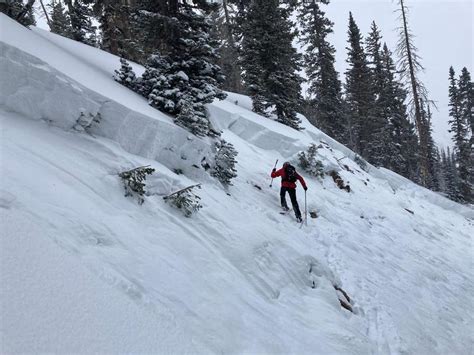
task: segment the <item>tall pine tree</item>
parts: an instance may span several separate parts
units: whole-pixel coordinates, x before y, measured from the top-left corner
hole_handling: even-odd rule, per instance
[[[241,62],[244,73],[244,84],[253,102],[253,110],[260,114],[269,116],[267,110],[271,108],[271,112],[275,115],[277,121],[296,129],[300,129],[300,120],[297,116],[296,111],[301,99],[301,84],[302,80],[298,73],[300,66],[300,56],[292,44],[296,34],[292,23],[289,19],[290,13],[289,9],[280,5],[280,0],[254,0],[248,10],[245,23],[242,27],[243,34]]]
[[[456,81],[454,69],[450,66],[449,73],[449,79],[450,83],[449,90],[449,105],[450,107],[449,114],[451,118],[448,122],[451,126],[450,132],[453,133],[454,150],[460,183],[459,187],[461,199],[466,202],[472,202],[472,190],[472,135],[469,139],[469,131],[472,124],[473,117],[472,86],[470,75],[466,68],[463,68],[460,78]]]
[[[358,27],[353,18],[352,13],[349,13],[349,20],[348,39],[349,47],[347,47],[348,53],[347,63],[349,68],[346,70],[345,97],[348,107],[348,138],[350,148],[365,157],[366,150],[370,137],[370,124],[372,120],[374,104],[374,95],[372,87],[372,79],[371,72],[369,68],[366,54],[362,45],[362,36]]]
[[[217,63],[222,69],[225,79],[222,84],[222,89],[233,92],[244,93],[244,90],[242,80],[242,70],[237,59],[239,56],[239,45],[237,27],[237,17],[238,13],[235,5],[231,4],[228,0],[223,0],[220,10],[213,13],[213,30],[212,35],[219,41],[218,51],[219,55]]]
[[[439,182],[437,178],[437,173],[439,162],[438,150],[436,145],[432,136],[432,127],[431,123],[432,119],[432,115],[430,106],[429,102],[428,104],[422,103],[422,111],[424,116],[426,117],[424,125],[426,132],[424,133],[427,137],[428,151],[428,159],[429,175],[428,188],[434,191],[439,191]],[[425,110],[425,105],[426,107],[426,113]]]
[[[67,6],[72,30],[72,38],[77,41],[93,46],[97,45],[96,31],[96,27],[92,23],[93,14],[91,6],[93,0],[64,0]]]
[[[319,128],[332,137],[344,143],[345,131],[345,122],[341,90],[341,84],[335,66],[335,50],[334,46],[330,44],[327,38],[332,32],[333,23],[327,18],[321,6],[329,4],[329,0],[324,0],[318,1],[314,0],[312,1],[302,1],[298,9],[298,18],[301,30],[300,38],[300,42],[305,45],[305,53],[303,57],[303,61],[308,83],[309,83],[307,104],[311,106],[311,111]]]
[[[445,187],[446,191],[445,192],[450,199],[455,201],[462,202],[462,195],[460,189],[460,184],[459,175],[456,166],[456,158],[454,153],[451,153],[448,146],[446,156],[442,161],[442,165],[444,174],[443,173],[445,183]]]
[[[0,5],[0,11],[4,13],[8,16],[25,26],[35,25],[36,23],[33,7],[35,0],[28,0],[25,4],[23,0],[11,0],[7,1],[3,1]]]
[[[65,8],[60,0],[53,0],[53,2],[49,5],[51,9],[50,18],[50,31],[57,34],[68,38],[72,38],[72,29],[69,17],[67,13]]]
[[[386,96],[388,87],[391,83],[387,82],[390,74],[385,72],[383,67],[381,36],[380,32],[375,22],[372,22],[371,31],[366,40],[366,49],[369,66],[372,78],[371,80],[374,100],[371,115],[367,117],[367,122],[366,127],[368,139],[365,156],[368,161],[377,166],[388,166],[387,161],[391,150],[390,121],[390,113],[389,108],[391,104],[389,101],[393,99]]]
[[[134,55],[134,49],[131,45],[132,40],[131,35],[130,21],[131,17],[131,8],[130,1],[126,0],[94,0],[93,10],[95,15],[99,20],[101,33],[101,48],[113,54],[121,56],[130,59],[136,59]]]
[[[145,71],[142,76],[131,86],[148,99],[151,106],[173,115],[176,123],[199,136],[214,136],[220,134],[211,127],[205,105],[217,98],[222,99],[226,96],[217,86],[222,79],[221,70],[215,63],[216,53],[216,44],[210,35],[210,22],[208,12],[216,8],[212,5],[203,0],[192,5],[184,2],[175,2],[176,8],[171,4],[164,10],[158,6],[155,10],[165,11],[152,13],[147,10],[139,10],[138,13],[145,13],[146,18],[157,18],[167,26],[169,36],[159,42],[162,51],[156,51],[148,60]],[[158,35],[155,28],[149,28],[150,32],[144,32],[145,37],[151,39]],[[147,5],[146,9],[152,8]]]

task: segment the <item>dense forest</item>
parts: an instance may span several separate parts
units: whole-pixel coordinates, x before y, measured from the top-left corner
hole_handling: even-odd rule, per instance
[[[226,98],[225,90],[251,96],[254,112],[298,130],[303,129],[297,113],[302,113],[317,127],[350,148],[362,158],[375,166],[388,168],[432,190],[437,191],[458,202],[472,203],[474,178],[472,149],[474,124],[472,79],[466,66],[457,75],[454,68],[448,68],[449,121],[453,142],[453,149],[439,149],[432,136],[432,111],[436,108],[419,74],[423,70],[422,59],[418,53],[405,2],[398,0],[396,5],[399,12],[399,40],[393,54],[374,20],[369,33],[362,34],[353,15],[348,13],[346,71],[340,75],[335,68],[335,48],[328,39],[333,30],[333,24],[325,12],[330,0],[281,1],[277,0],[223,0],[219,2],[175,0],[53,0],[49,3],[38,1],[52,32],[97,47],[121,57],[115,76],[116,80],[148,99],[151,106],[172,116],[176,123],[198,136],[218,137],[219,133],[210,125],[205,105],[216,99]],[[35,25],[34,0],[0,2],[0,10],[26,26]],[[139,77],[134,73],[129,61],[145,65],[146,71]],[[295,49],[295,40],[301,45],[302,51]],[[302,83],[309,88],[303,93]]]

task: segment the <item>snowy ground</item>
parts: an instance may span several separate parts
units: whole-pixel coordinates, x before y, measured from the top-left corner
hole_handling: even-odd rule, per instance
[[[354,154],[303,120],[307,129],[300,133],[249,112],[249,99],[232,93],[227,100],[208,106],[214,124],[223,130],[223,137],[238,149],[238,176],[228,191],[201,169],[191,167],[210,152],[210,144],[175,126],[170,118],[149,107],[145,100],[114,82],[111,74],[119,65],[117,57],[37,29],[28,31],[0,14],[0,115],[1,141],[0,218],[1,223],[0,274],[0,349],[1,353],[74,352],[220,353],[365,354],[473,354],[473,211],[415,185],[390,171],[370,167],[367,174],[352,159]],[[327,169],[336,169],[352,189],[351,194],[337,188],[330,176],[321,181],[307,177],[309,209],[317,211],[319,216],[300,229],[292,217],[278,214],[278,181],[271,189],[269,174],[275,160],[294,160],[297,152],[323,140],[320,157]],[[157,171],[147,182],[148,197],[142,206],[123,196],[123,187],[116,173],[140,165],[151,165]],[[189,219],[163,202],[162,195],[200,181],[203,209]],[[72,129],[81,112],[102,115],[102,122],[91,135]],[[351,295],[354,313],[341,309],[335,284]],[[175,175],[172,169],[182,169],[185,175]],[[298,189],[299,202],[303,204],[304,194]]]

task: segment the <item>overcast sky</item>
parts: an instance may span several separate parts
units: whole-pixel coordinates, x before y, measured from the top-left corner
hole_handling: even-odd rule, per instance
[[[415,44],[418,48],[425,71],[422,78],[430,94],[430,98],[437,103],[438,111],[433,112],[433,134],[436,141],[441,147],[451,143],[451,134],[447,132],[448,126],[448,68],[453,65],[457,76],[465,65],[473,77],[473,31],[474,9],[472,0],[404,0],[409,9],[409,24],[416,37]],[[332,0],[329,5],[325,6],[328,18],[334,22],[334,33],[330,40],[336,48],[337,67],[342,81],[346,65],[345,61],[347,56],[347,34],[349,11],[351,11],[356,22],[365,38],[370,29],[371,23],[374,19],[382,33],[383,39],[393,52],[396,48],[397,38],[398,14],[393,11],[397,9],[397,1],[387,0]]]
[[[426,72],[421,76],[430,94],[430,98],[437,103],[438,111],[433,112],[433,132],[436,142],[441,146],[451,145],[451,134],[447,132],[448,126],[448,71],[451,64],[459,76],[462,67],[466,66],[473,77],[473,33],[474,9],[472,0],[404,0],[409,9],[409,23],[412,31],[416,36],[415,41]],[[355,20],[365,38],[369,31],[371,22],[375,20],[389,48],[394,52],[397,41],[397,33],[396,29],[399,24],[397,20],[397,0],[332,0],[329,5],[324,7],[329,19],[334,22],[334,33],[330,38],[337,51],[336,56],[337,60],[336,67],[340,74],[340,79],[344,80],[343,74],[346,69],[348,13],[352,12]],[[38,26],[48,29],[44,19],[38,18]],[[36,11],[39,16],[41,11]]]

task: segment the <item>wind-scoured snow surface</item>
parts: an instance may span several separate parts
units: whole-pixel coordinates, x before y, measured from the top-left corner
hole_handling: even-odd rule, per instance
[[[195,137],[173,124],[171,119],[148,106],[146,100],[113,81],[112,72],[119,67],[118,57],[37,29],[27,30],[0,14],[0,124],[1,130],[0,229],[0,353],[93,353],[340,354],[473,354],[473,210],[452,202],[389,171],[370,167],[366,173],[352,160],[354,154],[303,120],[306,130],[301,133],[250,112],[248,97],[230,94],[227,100],[208,105],[212,120],[238,151],[238,177],[227,191],[200,166],[202,157],[212,158],[211,142]],[[269,174],[276,159],[296,162],[296,154],[311,143],[322,144],[318,152],[327,170],[336,170],[351,187],[351,194],[339,189],[329,176],[321,182],[306,175],[308,209],[317,211],[319,217],[300,229],[292,216],[279,215],[279,180],[270,188]],[[148,195],[143,206],[125,196],[118,172],[148,164],[157,170],[147,181]],[[163,201],[162,196],[194,183],[201,183],[202,210],[188,219]],[[82,112],[87,117],[100,114],[102,122],[89,134],[72,129]],[[341,308],[334,285],[343,288],[351,298],[355,313]],[[304,192],[298,187],[299,205],[304,206]],[[176,175],[172,169],[181,169],[184,174]]]

